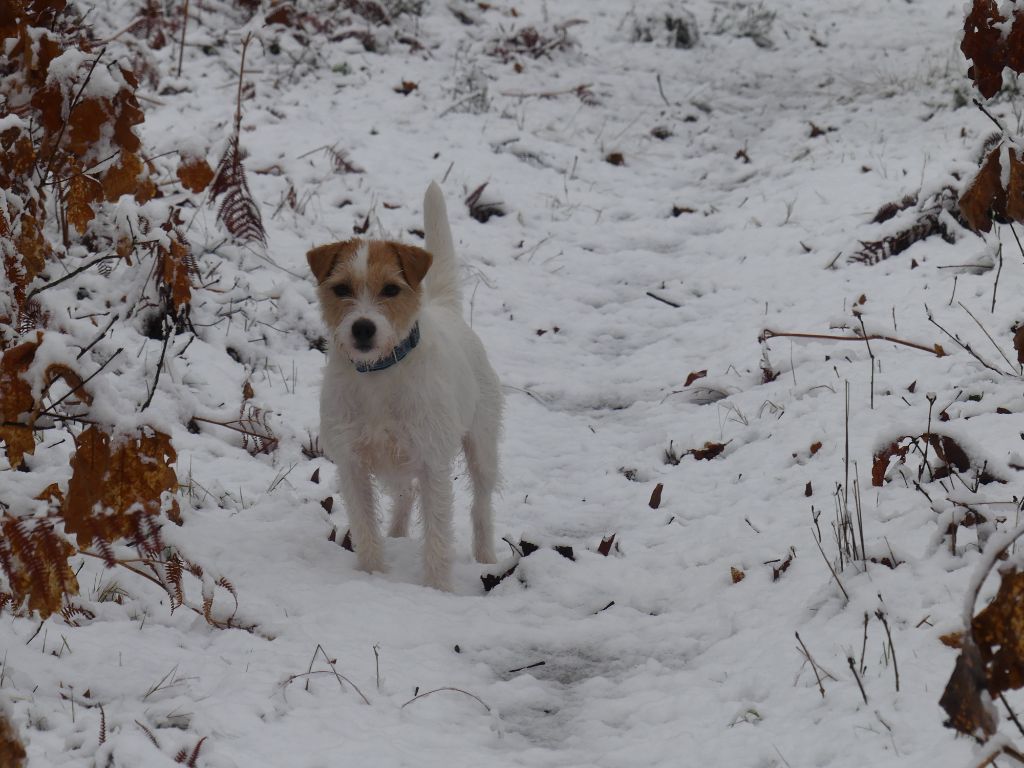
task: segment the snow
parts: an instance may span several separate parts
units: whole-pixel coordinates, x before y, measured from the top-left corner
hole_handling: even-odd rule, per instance
[[[992,553],[980,554],[974,531],[962,528],[952,553],[943,517],[968,491],[960,484],[923,483],[936,508],[893,468],[886,486],[871,487],[872,454],[901,436],[924,434],[934,392],[934,431],[951,436],[1007,485],[984,484],[973,495],[1007,532],[1018,525],[1021,382],[957,302],[969,308],[1009,355],[1023,271],[1011,233],[927,240],[873,266],[846,263],[848,254],[913,222],[916,207],[881,225],[869,223],[879,206],[919,192],[921,201],[970,172],[992,123],[955,99],[971,92],[957,44],[962,2],[793,0],[751,38],[761,4],[699,0],[687,3],[701,36],[690,50],[631,40],[632,14],[614,0],[496,3],[465,26],[438,0],[417,21],[401,21],[428,49],[417,53],[391,36],[381,53],[364,52],[354,39],[326,43],[306,56],[287,31],[247,24],[261,38],[250,46],[241,138],[249,181],[269,234],[267,251],[229,244],[210,206],[199,207],[188,231],[204,276],[217,267],[216,290],[195,290],[192,315],[200,337],[175,336],[150,410],[130,412],[153,379],[163,342],[143,336],[141,319],[119,325],[89,353],[89,374],[119,347],[126,349],[92,385],[99,416],[169,430],[178,455],[183,527],[165,526],[166,540],[239,591],[238,619],[257,631],[216,630],[142,579],[84,562],[81,603],[97,615],[79,627],[0,615],[0,699],[25,737],[32,766],[169,766],[203,737],[198,766],[757,766],[969,765],[979,755],[947,728],[937,703],[956,657],[938,636],[962,628],[963,605]],[[442,181],[465,276],[466,310],[504,384],[507,403],[496,530],[543,546],[487,594],[469,548],[468,490],[459,479],[454,593],[422,587],[417,540],[388,540],[389,573],[368,575],[327,534],[347,529],[339,498],[329,515],[319,502],[336,491],[331,464],[302,452],[315,439],[323,354],[310,346],[322,332],[304,254],[311,245],[349,237],[368,215],[374,230],[417,243],[422,194],[430,180]],[[152,156],[178,147],[215,162],[232,128],[242,16],[215,3],[190,25],[182,75],[175,79],[177,45],[148,53],[171,92],[146,91],[143,145]],[[825,555],[836,565],[833,491],[845,479],[845,382],[850,382],[849,474],[859,480],[868,553],[901,564],[847,564],[836,582],[813,541],[817,511]],[[108,319],[71,322],[128,279],[122,266],[106,277],[93,270],[41,296],[82,346],[96,337]],[[280,442],[273,454],[250,456],[236,433],[205,423],[192,434],[189,418],[235,419],[247,379]],[[572,48],[515,67],[485,53],[496,39],[530,24],[546,33],[569,19]],[[49,482],[67,483],[70,443],[4,476],[4,500],[31,499]],[[854,304],[868,330],[946,349],[945,357],[876,340],[869,349],[861,342],[757,337],[765,329],[840,335],[859,331]],[[482,183],[508,213],[479,224],[461,201]],[[127,27],[134,11],[95,3],[100,35]],[[486,111],[451,110],[468,81],[487,84]],[[989,371],[928,321],[925,304],[938,322],[1008,374]],[[710,441],[728,443],[717,459],[664,459]],[[342,150],[365,174],[336,174],[324,146]],[[797,631],[826,678],[824,698],[793,634]],[[965,265],[994,262],[1001,236],[1004,262],[993,312],[994,271]],[[863,657],[866,704],[846,659]],[[901,687],[880,620],[882,608],[890,625]],[[215,615],[231,613],[232,597],[217,589]],[[99,598],[112,584],[127,594],[122,604]],[[618,545],[606,558],[596,548],[612,532]],[[584,84],[599,102],[586,105],[572,91]],[[665,484],[660,508],[647,506],[656,483]],[[773,581],[773,569],[793,550],[792,564]],[[762,353],[778,377],[762,382]],[[418,84],[407,96],[393,91],[404,79]],[[687,374],[707,368],[708,376],[684,387]],[[1013,99],[990,107],[1010,119]],[[572,545],[574,562],[549,547]],[[988,578],[977,606],[995,592]],[[913,455],[902,472],[917,480]]]

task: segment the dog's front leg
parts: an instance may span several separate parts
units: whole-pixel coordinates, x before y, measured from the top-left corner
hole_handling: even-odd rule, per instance
[[[439,467],[426,467],[420,475],[420,495],[424,533],[424,565],[425,583],[429,586],[445,591],[451,591],[451,567],[453,547],[453,492],[449,466]]]
[[[342,497],[348,514],[353,543],[359,568],[368,572],[386,570],[384,561],[383,542],[377,518],[375,493],[370,475],[355,457],[350,457],[346,460],[337,462],[339,483]]]

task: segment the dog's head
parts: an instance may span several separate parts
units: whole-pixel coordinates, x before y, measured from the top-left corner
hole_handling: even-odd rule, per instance
[[[415,246],[387,241],[354,239],[317,247],[308,252],[307,259],[318,284],[317,290],[323,317],[337,347],[355,363],[373,363],[390,354],[394,348],[408,336],[416,322],[422,299],[422,281],[433,260],[430,253]]]

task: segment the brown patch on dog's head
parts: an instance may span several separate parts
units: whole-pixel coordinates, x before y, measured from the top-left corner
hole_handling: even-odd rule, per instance
[[[429,253],[417,247],[386,241],[353,240],[319,247],[310,251],[307,257],[319,283],[318,294],[325,323],[332,332],[337,345],[354,361],[370,362],[388,355],[409,333],[416,322],[422,300],[422,280],[430,266],[432,259]]]
[[[348,240],[324,245],[311,249],[307,254],[307,261],[318,283],[322,283],[327,277],[338,260],[354,253],[360,242],[359,240]]]
[[[388,243],[394,250],[407,281],[411,287],[417,288],[431,265],[433,258],[429,252],[416,246],[398,243]]]

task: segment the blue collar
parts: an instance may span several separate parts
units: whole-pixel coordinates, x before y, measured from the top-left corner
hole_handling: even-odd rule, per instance
[[[356,370],[363,373],[383,370],[391,367],[405,358],[411,350],[417,346],[420,340],[420,332],[418,322],[413,327],[408,337],[393,349],[390,355],[386,357],[371,363],[355,362]]]

